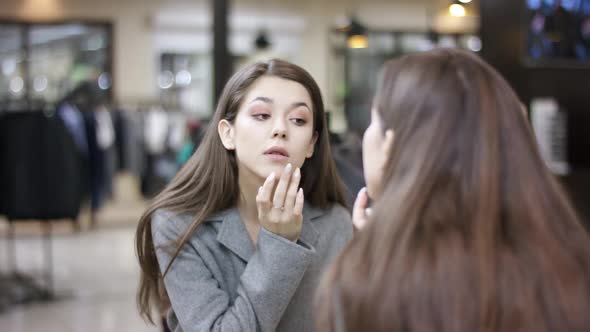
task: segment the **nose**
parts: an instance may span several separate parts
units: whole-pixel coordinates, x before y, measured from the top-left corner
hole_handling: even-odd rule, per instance
[[[283,138],[283,139],[287,137],[287,128],[285,124],[283,119],[278,119],[278,118],[274,121],[272,131],[272,137],[274,138],[278,137],[279,138]]]

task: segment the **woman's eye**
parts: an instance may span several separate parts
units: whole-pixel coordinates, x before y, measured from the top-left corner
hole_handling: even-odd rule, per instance
[[[261,113],[263,114],[254,114],[253,117],[258,120],[265,120],[271,117],[269,116],[271,115],[267,114]]]
[[[291,121],[297,125],[300,126],[305,125],[307,123],[305,119],[299,118],[292,118]]]

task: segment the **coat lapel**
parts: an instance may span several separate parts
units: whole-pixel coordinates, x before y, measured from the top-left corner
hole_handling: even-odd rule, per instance
[[[253,243],[239,215],[237,208],[230,208],[211,218],[213,220],[221,220],[221,226],[217,238],[220,243],[226,247],[243,260],[247,262],[254,252],[255,248]]]
[[[306,244],[312,247],[316,246],[319,233],[316,228],[313,224],[312,220],[319,217],[323,215],[323,211],[319,209],[313,207],[309,204],[305,203],[303,211],[303,222],[302,231],[300,236],[300,240]]]
[[[238,210],[234,207],[215,214],[206,220],[209,221],[220,221],[221,225],[217,237],[218,242],[226,247],[243,260],[247,262],[254,253],[255,247],[247,231],[245,226],[240,217]],[[313,224],[312,220],[323,215],[323,211],[313,207],[306,203],[303,210],[303,223],[300,240],[306,244],[312,247],[316,246],[319,234],[316,228]]]

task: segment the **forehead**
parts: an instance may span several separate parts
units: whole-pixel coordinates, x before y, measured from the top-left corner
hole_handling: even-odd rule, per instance
[[[300,102],[305,102],[312,108],[311,98],[306,88],[300,83],[274,76],[262,76],[255,81],[249,89],[245,97],[245,102],[247,103],[258,97],[265,97],[271,99],[276,104],[290,104]]]

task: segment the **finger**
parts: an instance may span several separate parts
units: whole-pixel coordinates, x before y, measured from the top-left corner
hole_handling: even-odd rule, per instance
[[[297,193],[297,194],[294,207],[293,210],[293,215],[298,216],[302,216],[302,212],[304,204],[304,197],[303,190],[304,189],[300,188]]]
[[[366,192],[366,188],[364,187],[358,193],[354,203],[353,210],[353,218],[358,217],[364,217],[365,215],[365,210],[367,207],[368,202],[368,198]]]
[[[366,218],[361,218],[363,219],[353,219],[353,224],[356,229],[359,230],[363,229],[367,224],[368,223]]]
[[[359,192],[356,198],[353,208],[353,221],[354,225],[358,228],[362,228],[366,222],[366,218],[365,209],[367,208],[368,200],[367,194],[366,192],[366,188],[362,188]]]
[[[292,166],[289,162],[285,168],[281,176],[275,191],[273,201],[273,208],[283,208],[286,193],[291,177]]]
[[[284,203],[284,211],[287,216],[292,216],[293,210],[297,196],[301,176],[300,169],[296,168],[291,177],[289,186]]]
[[[257,205],[259,210],[259,214],[262,212],[266,213],[271,207],[271,196],[275,181],[276,177],[275,173],[273,171],[267,178],[264,183],[259,189],[256,199]]]

